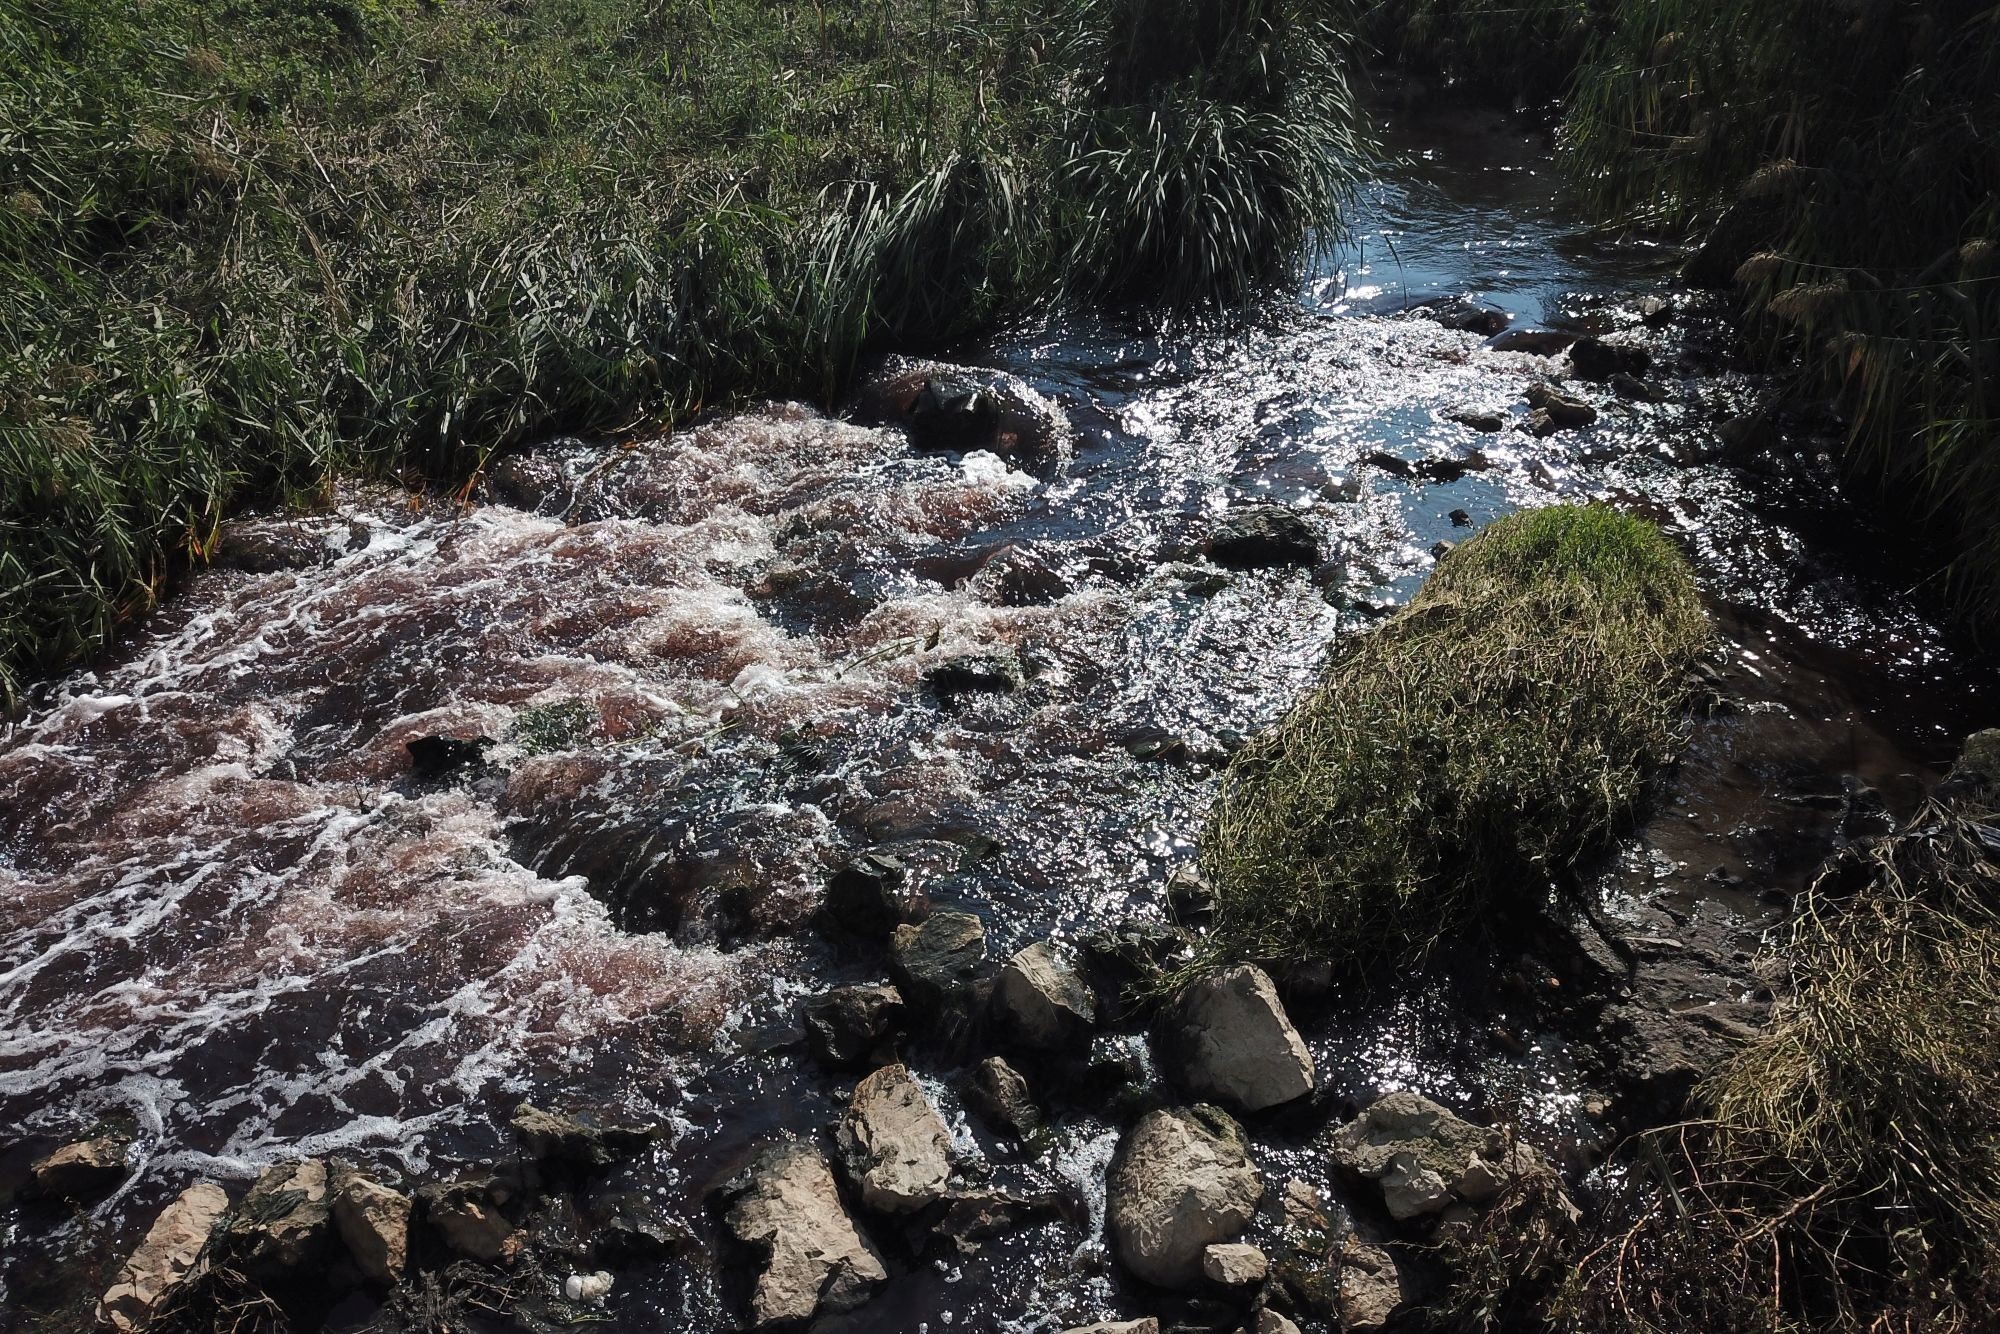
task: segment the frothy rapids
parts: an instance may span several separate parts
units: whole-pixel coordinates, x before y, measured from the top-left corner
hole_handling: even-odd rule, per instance
[[[1158,908],[1166,871],[1187,857],[1221,759],[1298,694],[1327,645],[1409,594],[1432,565],[1434,544],[1518,506],[1597,497],[1643,508],[1682,537],[1789,733],[1787,762],[1884,783],[1944,754],[1948,728],[1908,702],[1955,670],[1924,618],[1836,558],[1797,513],[1718,461],[1713,427],[1756,391],[1673,331],[1645,331],[1622,305],[1652,261],[1556,235],[1553,206],[1513,174],[1542,160],[1516,141],[1503,162],[1463,155],[1455,176],[1424,167],[1384,184],[1366,221],[1402,240],[1395,268],[1350,255],[1255,332],[1167,340],[1100,325],[1049,324],[967,356],[1031,381],[1073,435],[1039,459],[915,448],[907,433],[774,404],[645,441],[549,444],[464,507],[355,489],[329,515],[250,526],[309,555],[271,571],[205,570],[94,669],[52,684],[0,742],[0,1124],[47,1144],[114,1113],[138,1122],[140,1166],[118,1195],[21,1251],[126,1248],[163,1197],[198,1177],[239,1181],[283,1158],[339,1152],[412,1170],[499,1154],[507,1111],[527,1095],[617,1105],[674,1119],[681,1133],[652,1168],[665,1200],[701,1227],[703,1190],[775,1129],[824,1127],[844,1089],[800,1060],[792,1008],[803,991],[880,976],[881,962],[811,928],[827,869],[847,850],[894,849],[930,899],[979,911],[996,951]],[[1670,402],[1605,405],[1599,426],[1548,438],[1475,434],[1451,418],[1467,406],[1519,412],[1523,387],[1561,364],[1383,309],[1420,262],[1439,292],[1475,291],[1535,321],[1621,328],[1651,342]],[[921,1268],[870,1309],[872,1328],[992,1327],[1027,1310],[1093,1308],[1108,1290],[1097,1231],[1112,1129],[1085,1116],[1062,1125],[1046,1173],[1080,1199],[1079,1218],[985,1266]],[[1485,1016],[1426,1013],[1420,1000],[1354,1029],[1310,1032],[1322,1071],[1477,1101],[1488,1069],[1434,1054]],[[1320,569],[1225,573],[1200,556],[1217,516],[1248,499],[1299,506],[1325,541]],[[1755,824],[1760,779],[1732,767],[1731,732],[1690,761],[1710,787],[1689,818]],[[712,1284],[674,1279],[649,1290],[628,1326],[721,1328],[731,1317]],[[475,764],[432,777],[412,769],[410,741],[488,738]],[[1496,1060],[1551,1105],[1574,1090],[1542,1047]],[[1759,871],[1757,848],[1720,837],[1679,863]],[[990,1155],[939,1080],[964,1159]],[[1659,893],[1659,839],[1628,878]]]

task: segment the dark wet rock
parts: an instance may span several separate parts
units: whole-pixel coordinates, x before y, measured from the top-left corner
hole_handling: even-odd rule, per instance
[[[842,927],[861,936],[880,937],[888,935],[896,926],[915,917],[916,908],[906,891],[907,871],[901,860],[888,854],[868,852],[850,858],[829,878],[822,903],[828,915]]]
[[[844,1172],[865,1206],[882,1214],[913,1213],[942,1198],[951,1173],[949,1131],[929,1098],[904,1065],[894,1064],[877,1070],[859,1082],[837,1130],[836,1140]]]
[[[1414,478],[1417,472],[1415,464],[1411,461],[1385,451],[1376,450],[1366,455],[1360,461],[1365,465],[1372,466],[1400,478]]]
[[[1139,761],[1173,764],[1186,764],[1191,757],[1186,739],[1180,735],[1155,726],[1143,726],[1126,734],[1121,740],[1121,745],[1129,756]]]
[[[1216,908],[1216,892],[1213,885],[1194,862],[1179,867],[1168,877],[1165,892],[1168,909],[1177,922],[1198,926],[1212,918]]]
[[[1538,382],[1529,386],[1524,395],[1531,408],[1528,430],[1537,435],[1551,434],[1554,430],[1580,428],[1594,423],[1597,418],[1597,410],[1585,401],[1566,396],[1549,384]]]
[[[441,736],[421,736],[405,742],[411,761],[412,772],[420,779],[436,779],[484,763],[484,752],[495,744],[493,739],[485,737],[464,738]]]
[[[901,993],[890,985],[850,985],[836,988],[804,1002],[804,1023],[810,1052],[822,1064],[837,1069],[867,1064],[890,1047],[905,1030],[906,1010]]]
[[[1568,349],[1576,340],[1575,335],[1548,330],[1511,330],[1493,339],[1489,346],[1496,351],[1514,352],[1546,357],[1553,357]]]
[[[920,925],[908,924],[897,927],[892,936],[892,969],[908,1002],[935,1016],[949,1007],[962,1006],[970,995],[986,963],[984,923],[976,915],[949,908],[935,913]]]
[[[1505,312],[1460,298],[1455,298],[1421,307],[1420,314],[1449,329],[1489,337],[1502,333],[1512,322],[1512,317]]]
[[[937,1235],[948,1239],[959,1254],[976,1254],[989,1241],[1062,1215],[1061,1200],[1052,1192],[1028,1193],[997,1189],[952,1192],[945,1210],[934,1228]]]
[[[124,1334],[133,1334],[146,1328],[163,1302],[182,1284],[205,1267],[204,1258],[212,1230],[230,1206],[226,1191],[215,1183],[201,1183],[188,1188],[159,1214],[142,1240],[120,1268],[114,1280],[97,1305],[95,1316],[98,1326]]]
[[[950,704],[967,695],[1012,693],[1025,686],[1025,674],[1019,661],[1010,656],[998,654],[972,654],[940,663],[924,673],[924,682],[941,703]]]
[[[509,1124],[528,1155],[538,1160],[588,1169],[602,1169],[647,1147],[667,1132],[663,1125],[608,1118],[593,1111],[548,1111],[524,1102],[517,1107]]]
[[[1120,1259],[1141,1280],[1170,1289],[1187,1288],[1200,1280],[1202,1255],[1212,1244],[1234,1240],[1248,1227],[1262,1196],[1262,1182],[1240,1127],[1218,1108],[1201,1106],[1148,1112],[1124,1138],[1106,1184],[1109,1230]]]
[[[1270,976],[1254,965],[1240,965],[1215,972],[1190,983],[1176,999],[1168,1023],[1176,1069],[1183,1082],[1197,1095],[1245,1111],[1258,1111],[1303,1097],[1316,1087],[1313,1059],[1286,1014]]]
[[[1320,561],[1320,537],[1302,514],[1287,506],[1271,504],[1241,506],[1225,513],[1215,524],[1207,540],[1207,554],[1215,563],[1233,569],[1245,569],[1296,566],[1310,567]]]
[[[1429,548],[1429,554],[1435,559],[1441,559],[1457,547],[1457,543],[1449,539],[1440,539]]]
[[[1255,1245],[1241,1242],[1210,1244],[1201,1256],[1202,1273],[1211,1282],[1226,1288],[1238,1289],[1262,1285],[1269,1271],[1269,1261],[1264,1251]]]
[[[1621,371],[1607,377],[1607,384],[1618,397],[1632,401],[1650,403],[1665,402],[1667,395],[1664,389],[1635,375]]]
[[[818,1150],[794,1139],[765,1148],[732,1187],[724,1223],[732,1237],[758,1254],[759,1268],[751,1298],[751,1319],[759,1327],[811,1320],[816,1314],[849,1312],[862,1305],[889,1276],[881,1256],[844,1211],[831,1170]]]
[[[1632,312],[1647,326],[1656,327],[1670,323],[1675,313],[1673,304],[1665,298],[1655,295],[1647,295],[1639,298],[1632,303]]]
[[[1451,510],[1448,516],[1454,527],[1471,527],[1473,523],[1471,515],[1463,508]]]
[[[294,1280],[301,1274],[321,1270],[333,1256],[335,1235],[331,1174],[324,1160],[306,1160],[276,1165],[265,1170],[231,1213],[228,1228],[219,1240],[219,1251],[234,1267],[268,1289]]]
[[[1184,928],[1168,923],[1139,919],[1133,919],[1086,934],[1079,942],[1081,949],[1096,964],[1119,976],[1135,977],[1148,973],[1184,956],[1191,949],[1192,936]]]
[[[1039,941],[1020,950],[1001,967],[994,991],[994,1010],[1005,1033],[1031,1048],[1054,1051],[1086,1044],[1097,1017],[1097,998],[1072,961],[1049,941]]]
[[[503,1205],[514,1196],[511,1188],[493,1178],[476,1176],[457,1181],[428,1183],[417,1191],[427,1224],[449,1251],[456,1255],[488,1264],[514,1255],[519,1247],[517,1228],[503,1211]]]
[[[365,1281],[379,1288],[391,1287],[401,1280],[407,1263],[413,1202],[410,1197],[345,1164],[335,1163],[331,1169],[332,1216],[341,1241]]]
[[[1580,378],[1593,381],[1603,381],[1616,374],[1640,376],[1651,367],[1651,355],[1645,348],[1634,344],[1613,342],[1593,337],[1580,338],[1569,347],[1571,367]]]
[[[613,1266],[654,1261],[684,1251],[695,1241],[689,1230],[647,1192],[635,1189],[613,1189],[591,1199],[587,1211],[590,1224],[589,1252],[593,1261]]]
[[[923,449],[990,450],[998,446],[1002,412],[998,399],[982,385],[954,377],[934,376],[926,378],[911,405],[907,424],[913,445]]]
[[[85,1202],[102,1198],[116,1188],[129,1172],[127,1157],[130,1141],[121,1135],[101,1135],[66,1145],[33,1162],[29,1168],[30,1184],[33,1193],[40,1198]]]
[[[999,371],[893,357],[864,379],[850,412],[862,424],[904,426],[917,448],[965,451],[986,450],[1008,458],[1022,458],[1049,465],[1059,464],[1070,453],[1070,425],[1059,407],[1016,376]]]
[[[1017,544],[1009,544],[992,553],[966,581],[967,586],[993,605],[1009,607],[1040,606],[1058,602],[1072,591],[1069,581],[1039,552]]]
[[[1414,465],[1415,473],[1424,480],[1439,483],[1447,483],[1458,480],[1471,472],[1487,471],[1492,466],[1490,460],[1481,452],[1476,450],[1456,457],[1422,459]]]
[[[258,574],[310,569],[328,565],[340,554],[354,545],[348,528],[294,519],[241,519],[223,524],[213,562],[217,567]]]
[[[1533,1147],[1510,1139],[1502,1129],[1471,1124],[1437,1103],[1409,1091],[1396,1091],[1377,1100],[1334,1135],[1333,1164],[1352,1183],[1377,1187],[1391,1218],[1402,1221],[1440,1213],[1460,1202],[1477,1207],[1491,1203],[1511,1180],[1551,1176],[1552,1170]]]
[[[1780,442],[1779,434],[1769,414],[1761,411],[1731,417],[1717,426],[1716,433],[1722,445],[1720,456],[1726,463],[1739,464],[1751,461],[1774,450]]]
[[[985,1058],[974,1070],[966,1097],[974,1110],[998,1130],[1022,1142],[1030,1141],[1039,1136],[1046,1123],[1025,1077],[1001,1056]]]
[[[1485,433],[1498,432],[1504,428],[1507,420],[1502,413],[1493,410],[1469,408],[1459,408],[1446,412],[1446,419],[1474,430]]]
[[[507,455],[489,466],[486,481],[492,496],[498,503],[533,513],[556,516],[566,513],[577,499],[575,486],[560,457],[549,453],[522,452]]]
[[[1097,1103],[1118,1116],[1135,1114],[1159,1100],[1156,1088],[1157,1074],[1147,1042],[1141,1034],[1107,1033],[1093,1038],[1081,1072],[1083,1090]]]

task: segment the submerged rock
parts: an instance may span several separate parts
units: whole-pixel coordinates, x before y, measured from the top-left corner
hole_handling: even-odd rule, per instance
[[[1643,347],[1632,344],[1612,342],[1593,337],[1582,337],[1572,344],[1569,350],[1571,364],[1577,375],[1586,380],[1603,381],[1618,373],[1633,376],[1642,375],[1651,365],[1651,354]]]
[[[1419,309],[1422,315],[1449,329],[1489,337],[1500,334],[1510,326],[1513,318],[1504,311],[1484,306],[1461,297],[1435,302]]]
[[[540,1161],[562,1163],[581,1168],[601,1169],[646,1147],[665,1133],[665,1126],[627,1122],[608,1122],[593,1111],[559,1112],[545,1110],[524,1102],[516,1108],[509,1125],[529,1155]]]
[[[304,1271],[320,1269],[332,1256],[335,1233],[330,1173],[325,1161],[313,1159],[266,1168],[232,1213],[230,1223],[219,1244],[231,1264],[268,1289]]]
[[[463,738],[440,736],[424,736],[411,739],[405,745],[410,758],[412,771],[419,779],[437,779],[463,769],[484,764],[484,752],[496,743],[489,737]]]
[[[842,927],[860,936],[883,937],[911,916],[911,907],[904,889],[908,874],[902,860],[887,854],[868,852],[850,858],[829,878],[823,901],[826,912]]]
[[[875,1071],[857,1084],[849,1107],[838,1127],[836,1139],[845,1173],[866,1207],[884,1213],[912,1213],[944,1197],[951,1170],[949,1131],[930,1099],[905,1066],[896,1063]]]
[[[1299,512],[1283,505],[1261,504],[1240,507],[1227,512],[1215,525],[1207,541],[1208,556],[1219,565],[1239,569],[1292,566],[1312,567],[1320,561],[1319,535]]]
[[[118,1136],[105,1135],[65,1145],[35,1162],[28,1168],[33,1192],[43,1198],[82,1201],[97,1199],[111,1192],[127,1176],[129,1140]]]
[[[1553,1170],[1530,1145],[1510,1141],[1502,1129],[1475,1125],[1415,1092],[1399,1091],[1384,1095],[1336,1133],[1332,1156],[1335,1165],[1350,1181],[1375,1184],[1390,1215],[1399,1221],[1440,1213],[1458,1201],[1478,1207],[1493,1201],[1512,1179],[1551,1175]]]
[[[366,1281],[379,1287],[390,1287],[401,1280],[408,1259],[409,1226],[414,1204],[410,1198],[353,1168],[337,1163],[332,1171],[333,1218],[343,1244]]]
[[[224,1188],[212,1183],[201,1183],[189,1188],[162,1211],[138,1246],[121,1267],[113,1284],[96,1306],[96,1323],[122,1334],[133,1334],[146,1328],[157,1308],[178,1285],[197,1273],[213,1227],[230,1205]]]
[[[912,443],[923,449],[992,450],[999,442],[1001,414],[1000,400],[983,386],[963,379],[934,376],[925,379],[912,403],[907,422]]]
[[[1303,1097],[1314,1089],[1316,1076],[1312,1058],[1286,1013],[1271,978],[1259,967],[1245,964],[1221,970],[1192,982],[1177,998],[1171,1021],[1175,1055],[1182,1080],[1197,1094],[1244,1111],[1258,1111]]]
[[[1097,1015],[1096,995],[1071,962],[1046,940],[1029,945],[1012,956],[1000,971],[994,994],[994,1009],[1006,1030],[1025,1045],[1050,1051],[1086,1044]]]
[[[1532,434],[1546,436],[1559,429],[1581,428],[1597,421],[1597,410],[1583,400],[1567,397],[1550,385],[1538,382],[1529,386],[1524,395],[1531,409],[1527,427]]]
[[[892,935],[892,967],[906,998],[935,1015],[950,1006],[962,1003],[971,990],[986,961],[984,924],[976,915],[956,910],[941,910],[919,925],[900,925]]]
[[[1025,1077],[1002,1057],[994,1056],[984,1060],[975,1068],[970,1086],[969,1098],[977,1112],[996,1128],[1019,1140],[1026,1141],[1033,1138],[1044,1128],[1045,1122]]]
[[[847,1312],[861,1306],[888,1277],[882,1257],[846,1214],[826,1160],[806,1142],[787,1141],[762,1150],[732,1193],[736,1195],[726,1214],[725,1225],[736,1240],[758,1252],[761,1262],[751,1298],[751,1318],[757,1327],[809,1320],[817,1314]]]
[[[1156,1110],[1143,1117],[1123,1139],[1106,1187],[1109,1229],[1120,1260],[1138,1277],[1163,1288],[1185,1288],[1200,1280],[1202,1256],[1209,1246],[1237,1238],[1251,1222],[1262,1194],[1262,1183],[1241,1131],[1226,1114],[1210,1106]]]
[[[933,667],[924,673],[923,680],[940,703],[951,704],[968,695],[1013,693],[1025,686],[1026,678],[1020,663],[1012,657],[1002,654],[972,654],[950,660]]]
[[[904,1031],[906,1010],[901,993],[890,985],[851,985],[836,988],[804,1002],[804,1021],[810,1053],[823,1065],[839,1068],[863,1065],[888,1046]]]
[[[1483,433],[1498,432],[1504,428],[1506,420],[1502,413],[1494,410],[1471,408],[1459,408],[1448,411],[1445,415],[1447,420]]]

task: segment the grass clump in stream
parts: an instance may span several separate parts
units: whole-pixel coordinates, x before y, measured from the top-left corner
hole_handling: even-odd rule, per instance
[[[553,432],[610,432],[752,394],[832,397],[868,348],[937,344],[1057,292],[1170,297],[1194,305],[1235,303],[1296,264],[1307,237],[1334,225],[1360,155],[1358,117],[1341,79],[1341,0],[819,0],[804,6],[745,0],[29,0],[0,7],[0,706],[26,678],[88,653],[186,564],[211,552],[222,516],[248,499],[311,503],[344,474],[457,486],[498,450]]]
[[[1315,692],[1232,761],[1205,832],[1201,862],[1218,890],[1213,947],[1237,957],[1279,962],[1326,958],[1360,964],[1420,956],[1438,939],[1510,904],[1531,901],[1606,843],[1640,798],[1651,772],[1675,751],[1687,669],[1709,634],[1688,564],[1650,523],[1606,508],[1563,506],[1506,517],[1448,555],[1409,606],[1333,655]]]
[[[1649,1136],[1634,1175],[1629,1228],[1615,1229],[1585,1259],[1564,1305],[1580,1328],[1638,1331],[1970,1330],[1990,1329],[2000,1294],[2000,812],[1990,785],[1976,800],[1931,804],[1900,832],[1831,862],[1806,895],[1789,944],[1791,988],[1766,1035],[1747,1046],[1705,1084],[1712,1118]]]

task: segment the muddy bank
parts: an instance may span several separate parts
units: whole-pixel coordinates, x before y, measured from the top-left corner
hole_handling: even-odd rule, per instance
[[[930,410],[974,437],[913,422],[892,394],[843,421],[782,405],[619,446],[562,441],[494,470],[481,504],[412,511],[405,496],[347,495],[331,520],[278,522],[276,547],[203,575],[96,670],[59,681],[0,745],[0,1120],[23,1129],[0,1163],[10,1193],[36,1158],[112,1119],[131,1126],[130,1170],[110,1196],[78,1210],[8,1198],[4,1302],[12,1312],[85,1314],[168,1202],[203,1180],[241,1194],[272,1164],[341,1157],[403,1192],[518,1157],[509,1121],[521,1101],[669,1126],[611,1173],[693,1244],[616,1264],[580,1224],[590,1264],[616,1276],[606,1309],[621,1328],[729,1328],[755,1299],[716,1193],[789,1133],[831,1153],[861,1068],[825,1068],[810,1002],[841,985],[902,987],[888,933],[833,929],[818,916],[835,874],[868,851],[902,863],[895,915],[970,913],[985,939],[975,992],[1022,948],[1049,938],[1067,950],[1128,921],[1162,922],[1223,757],[1301,692],[1327,646],[1406,598],[1448,542],[1503,511],[1558,499],[1608,499],[1656,518],[1691,552],[1728,645],[1715,687],[1731,703],[1698,720],[1673,788],[1600,885],[1621,952],[1585,923],[1499,923],[1421,976],[1363,993],[1278,980],[1315,1072],[1312,1097],[1243,1116],[1270,1208],[1294,1180],[1338,1211],[1370,1207],[1335,1175],[1325,1138],[1383,1091],[1413,1089],[1480,1123],[1511,1123],[1576,1186],[1616,1132],[1653,1114],[1765,999],[1754,956],[1824,854],[1908,811],[1993,696],[1882,569],[1874,537],[1824,489],[1820,424],[1800,413],[1779,471],[1733,467],[1725,427],[1767,391],[1731,369],[1722,335],[1681,299],[1659,311],[1653,257],[1576,229],[1553,203],[1533,137],[1500,123],[1449,137],[1370,196],[1360,249],[1331,258],[1294,302],[1251,331],[1174,338],[1106,323],[1057,321],[969,350]],[[973,1253],[863,1219],[886,1275],[853,1318],[869,1328],[1054,1328],[1158,1310],[1105,1233],[1111,1158],[1149,1099],[1180,1098],[1145,1016],[1122,1017],[1116,969],[1093,976],[1103,1051],[1046,1060],[920,1002],[910,1032],[851,1038],[851,1062],[903,1059],[946,1128],[952,1181],[1055,1202]],[[1586,334],[1646,349],[1657,404],[1577,374],[1568,340]],[[983,1061],[1015,1061],[1045,1123],[1032,1148],[978,1106]],[[1245,509],[1277,504],[1305,530],[1245,564],[1214,544]],[[1545,381],[1596,419],[1536,436],[1528,387]],[[1011,373],[1042,399],[1017,422],[965,400]],[[1413,312],[1435,297],[1508,316],[1496,335]],[[493,743],[441,754],[420,773],[408,745],[428,737]]]

